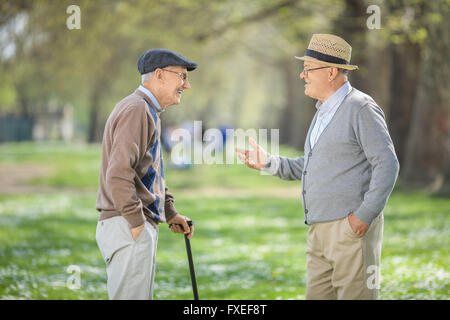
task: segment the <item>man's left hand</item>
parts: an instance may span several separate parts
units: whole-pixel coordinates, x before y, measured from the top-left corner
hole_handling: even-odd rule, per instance
[[[366,224],[360,220],[355,216],[353,212],[348,215],[348,219],[350,226],[355,233],[360,237],[363,237],[369,228],[369,225]]]

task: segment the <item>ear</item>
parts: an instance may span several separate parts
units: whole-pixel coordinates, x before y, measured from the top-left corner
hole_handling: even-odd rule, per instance
[[[162,69],[158,68],[154,70],[154,75],[155,79],[160,80],[164,80],[164,71],[163,73]]]
[[[328,79],[330,83],[332,81],[335,80],[338,75],[339,71],[338,72],[338,68],[334,67],[329,68],[330,72],[329,70],[329,75]]]

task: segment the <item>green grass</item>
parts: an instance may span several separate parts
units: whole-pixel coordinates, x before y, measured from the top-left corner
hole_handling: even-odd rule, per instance
[[[200,299],[305,299],[306,267],[305,251],[307,226],[303,222],[300,198],[296,196],[300,182],[289,182],[261,175],[240,165],[202,165],[186,171],[178,171],[167,167],[166,181],[176,197],[176,207],[183,214],[193,218],[196,224],[196,233],[191,242],[193,251]],[[0,299],[107,299],[105,266],[95,242],[97,213],[94,209],[101,150],[99,146],[66,146],[58,144],[0,144],[0,168],[36,166],[49,168],[46,177],[32,177],[33,193],[0,194]],[[449,299],[450,285],[449,249],[450,211],[450,199],[431,197],[425,194],[393,192],[385,210],[385,224],[382,257],[380,299]],[[171,233],[165,225],[161,225],[158,245],[155,299],[192,299],[192,292],[183,237]],[[67,270],[73,264],[81,269],[81,288],[71,289],[65,285],[71,275]],[[282,148],[280,153],[292,156],[296,154],[295,150]]]

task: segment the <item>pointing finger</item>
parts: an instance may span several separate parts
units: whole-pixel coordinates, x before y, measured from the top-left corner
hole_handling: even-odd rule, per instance
[[[256,150],[262,150],[262,148],[258,145],[254,139],[250,137],[249,140],[250,145]]]
[[[239,148],[235,148],[236,153],[241,154],[247,154],[245,153],[249,151],[247,150],[241,149]]]

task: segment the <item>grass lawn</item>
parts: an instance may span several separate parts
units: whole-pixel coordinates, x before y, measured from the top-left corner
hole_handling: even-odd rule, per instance
[[[100,154],[100,146],[24,143],[0,145],[0,195],[0,299],[107,299],[105,266],[95,242],[97,213],[94,208],[95,204]],[[283,181],[274,177],[264,176],[241,165],[199,165],[190,170],[175,170],[166,166],[166,182],[175,196],[177,210],[195,220],[196,233],[191,242],[195,264],[200,299],[305,299],[306,257],[305,252],[307,227],[303,222],[303,214],[299,195],[300,183]],[[424,194],[393,192],[385,210],[385,223],[381,271],[382,272],[380,299],[449,299],[450,285],[449,249],[450,211],[450,198],[434,198]],[[172,234],[166,225],[161,225],[158,245],[155,299],[193,299],[183,236]],[[295,156],[296,150],[281,148],[280,154]],[[73,281],[80,270],[80,287]]]

